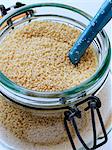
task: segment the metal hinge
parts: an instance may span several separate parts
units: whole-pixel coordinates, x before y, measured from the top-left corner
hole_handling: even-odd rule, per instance
[[[18,1],[15,5],[7,8],[3,5],[0,5],[1,16],[3,17],[4,16],[8,14],[8,12],[12,10],[12,9],[16,9],[24,6],[27,5],[19,2]],[[31,16],[32,16],[34,12],[31,8],[30,10],[28,10],[25,12],[23,13],[26,14],[26,17]],[[13,25],[13,21],[14,20],[10,19],[7,21],[7,25],[9,25],[9,26]],[[21,15],[21,14],[20,13],[20,15]]]

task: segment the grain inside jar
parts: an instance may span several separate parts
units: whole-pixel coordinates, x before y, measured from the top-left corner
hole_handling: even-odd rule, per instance
[[[14,82],[20,85],[29,89],[40,91],[61,91],[78,85],[82,82],[89,78],[95,73],[97,66],[97,58],[92,46],[88,48],[85,54],[81,59],[80,63],[76,67],[71,63],[68,57],[68,53],[71,48],[79,35],[80,31],[69,26],[64,24],[59,23],[47,22],[37,22],[37,21],[25,26],[10,33],[0,46],[0,70],[10,79]]]

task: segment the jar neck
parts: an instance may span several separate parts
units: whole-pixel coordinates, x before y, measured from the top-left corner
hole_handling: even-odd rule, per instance
[[[36,95],[35,96],[35,92],[33,93],[28,93],[24,94],[18,93],[13,90],[12,90],[1,84],[0,86],[0,90],[1,94],[7,98],[11,101],[15,102],[21,105],[33,108],[44,109],[60,109],[65,108],[69,106],[71,106],[75,104],[80,101],[82,101],[92,95],[94,95],[99,92],[100,88],[102,87],[105,82],[107,78],[109,73],[108,73],[109,71],[108,70],[105,74],[105,76],[99,80],[98,79],[97,83],[93,86],[84,91],[77,93],[77,94],[75,93],[69,96],[63,96],[62,94],[62,97],[56,97],[54,94],[54,97],[43,97]]]

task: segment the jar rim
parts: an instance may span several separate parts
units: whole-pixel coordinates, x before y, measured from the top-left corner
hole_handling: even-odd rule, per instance
[[[77,86],[67,89],[67,90],[51,92],[42,92],[30,90],[20,86],[16,84],[10,80],[0,71],[0,87],[3,86],[19,94],[27,95],[31,95],[33,94],[37,96],[38,97],[46,98],[50,98],[59,97],[57,98],[63,97],[67,97],[71,95],[76,94],[85,90],[91,87],[95,84],[96,84],[98,80],[102,78],[103,74],[104,75],[108,68],[110,63],[111,55],[111,51],[110,42],[108,37],[105,31],[103,30],[98,34],[102,34],[105,38],[105,42],[108,47],[106,57],[105,55],[105,59],[97,70],[96,73],[84,82]],[[56,7],[66,9],[79,14],[81,15],[90,21],[92,17],[83,11],[79,9],[68,5],[56,3],[38,3],[36,4],[26,5],[21,8],[18,9],[13,11],[13,12],[8,14],[1,19],[0,22],[0,26],[6,21],[12,17],[14,17],[14,16],[24,12],[30,9],[37,7]]]

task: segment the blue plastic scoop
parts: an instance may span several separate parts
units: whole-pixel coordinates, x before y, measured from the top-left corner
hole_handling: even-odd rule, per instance
[[[73,46],[69,53],[69,57],[71,61],[73,64],[77,64],[80,60],[80,59],[84,54],[86,50],[89,46],[95,37],[102,28],[109,22],[112,17],[112,0],[106,0],[101,7],[95,16],[91,21],[84,31],[80,36]]]

